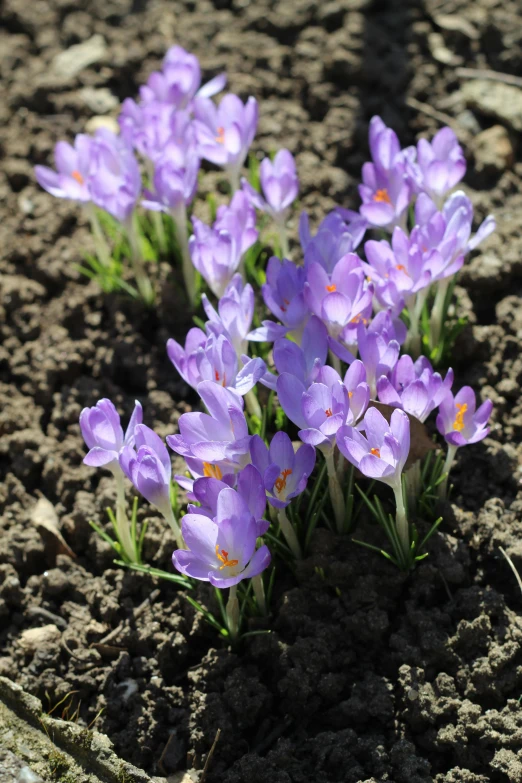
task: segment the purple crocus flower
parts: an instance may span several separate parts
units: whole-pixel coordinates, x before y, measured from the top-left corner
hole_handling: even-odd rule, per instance
[[[328,334],[326,328],[321,320],[313,316],[308,321],[303,331],[301,347],[294,342],[285,338],[276,339],[273,350],[273,358],[276,369],[279,374],[286,372],[294,376],[306,387],[310,386],[317,378],[320,368],[325,364],[328,351]],[[267,372],[260,381],[271,390],[276,390],[277,376]]]
[[[366,412],[362,424],[357,428],[349,426],[342,427],[337,434],[337,444],[344,457],[366,476],[383,482],[394,488],[401,487],[401,475],[409,453],[410,445],[410,426],[408,417],[402,410],[393,411],[390,424],[376,408],[370,407]],[[361,434],[360,429],[364,430],[366,437]]]
[[[344,378],[344,384],[348,392],[350,408],[346,423],[354,425],[362,418],[367,409],[370,398],[370,389],[366,380],[366,370],[363,362],[359,360],[355,360],[350,366],[347,371]]]
[[[348,390],[333,367],[326,365],[319,370],[316,381],[307,388],[293,375],[284,372],[279,376],[276,386],[279,401],[288,418],[299,428],[299,437],[303,442],[321,449],[325,453],[330,452],[335,444],[335,436],[338,429],[346,423],[349,413],[349,399]]]
[[[258,117],[258,105],[256,99],[250,96],[245,105],[235,94],[226,94],[217,107],[209,98],[197,98],[194,102],[195,126],[199,150],[201,157],[227,170],[234,192],[238,188],[241,169],[256,132]]]
[[[186,157],[176,144],[171,143],[166,146],[163,154],[156,162],[153,179],[154,192],[144,191],[145,198],[141,202],[144,207],[154,211],[175,212],[180,205],[189,205],[193,200],[197,187],[197,182],[200,162],[195,152],[188,153]]]
[[[273,256],[269,260],[266,271],[266,283],[262,285],[261,290],[265,304],[281,324],[266,320],[262,322],[262,326],[250,333],[249,338],[254,341],[264,341],[271,342],[292,332],[294,337],[301,339],[302,330],[309,316],[309,310],[304,299],[304,287],[307,273],[303,267],[298,267],[291,261]]]
[[[107,129],[98,129],[93,139],[91,147],[90,187],[93,203],[104,209],[122,223],[127,223],[131,217],[140,195],[142,185],[141,176],[138,164],[132,150],[126,142]]]
[[[145,104],[139,104],[130,98],[126,98],[122,104],[122,109],[118,120],[123,139],[147,159],[154,162],[160,158],[169,144],[176,144],[185,151],[191,148],[195,151],[195,138],[189,113],[181,110],[177,111],[171,104],[155,101]]]
[[[221,205],[217,210],[214,226],[215,230],[226,231],[235,237],[242,256],[258,239],[258,232],[256,228],[256,215],[246,196],[243,192],[239,191],[234,194],[229,205]]]
[[[161,438],[151,429],[145,425],[140,423],[134,429],[136,450],[130,445],[126,445],[122,450],[119,456],[120,466],[125,474],[144,498],[158,509],[165,517],[169,517],[172,512],[170,498],[171,468],[171,461],[167,450]]]
[[[162,71],[152,73],[146,85],[140,88],[140,97],[144,104],[154,101],[172,104],[176,109],[182,109],[187,107],[195,96],[210,97],[223,89],[226,83],[226,74],[220,74],[200,89],[201,73],[199,61],[196,56],[189,53],[180,46],[173,46],[167,52],[164,59]]]
[[[334,340],[344,337],[343,333],[349,324],[356,324],[362,320],[369,318],[371,314],[373,294],[373,287],[366,285],[365,275],[359,257],[355,254],[349,253],[337,262],[330,277],[320,264],[312,263],[307,269],[307,278],[304,288],[304,296],[306,304],[313,313],[322,320],[328,330],[330,337]]]
[[[475,394],[471,387],[465,385],[454,397],[449,391],[440,404],[436,423],[439,431],[450,446],[459,447],[478,442],[484,439],[489,433],[490,429],[487,425],[493,406],[492,401],[486,400],[477,410]]]
[[[266,494],[262,476],[258,470],[253,464],[249,464],[238,473],[237,478],[236,491],[245,504],[247,509],[256,520],[258,525],[258,536],[262,536],[267,530],[270,523],[263,518],[266,510]],[[216,517],[218,513],[218,497],[223,489],[228,489],[229,485],[223,481],[212,477],[203,477],[194,481],[192,493],[193,499],[201,505],[188,504],[188,513],[199,514],[212,518]]]
[[[398,138],[394,131],[385,126],[380,117],[374,116],[370,122],[369,135],[370,150],[373,162],[364,163],[362,170],[363,183],[358,188],[363,203],[359,211],[370,225],[390,229],[397,225],[403,225],[411,198],[412,190],[407,173],[407,162],[412,154],[410,150],[401,150]]]
[[[337,207],[324,218],[318,228],[316,235],[312,238],[309,226],[309,219],[306,212],[302,212],[299,223],[299,235],[304,255],[305,267],[313,263],[319,263],[328,274],[332,273],[335,266],[342,257],[355,250],[363,239],[367,226],[367,222],[359,213]]]
[[[204,471],[200,474],[222,479],[225,474],[236,473],[248,463],[250,438],[243,410],[243,399],[236,394],[221,386],[210,381],[204,381],[196,388],[209,413],[192,412],[183,414],[178,421],[180,435],[167,436],[167,443],[173,451],[185,457],[189,469],[196,468],[202,464]],[[189,460],[201,461],[190,463]]]
[[[444,380],[440,374],[434,371],[428,359],[422,355],[415,363],[409,355],[403,355],[399,360],[388,377],[383,376],[377,380],[377,393],[380,401],[390,406],[399,408],[423,422],[427,419],[430,413],[438,407],[451,388],[453,381],[453,370],[449,369]]]
[[[273,161],[268,158],[263,159],[260,166],[260,180],[263,196],[251,186],[246,179],[242,179],[242,187],[251,204],[258,209],[269,214],[276,220],[284,221],[288,209],[297,197],[299,185],[294,157],[288,150],[282,149],[277,152]]]
[[[82,434],[89,451],[82,462],[91,467],[100,467],[104,466],[110,469],[118,468],[118,460],[121,450],[125,447],[133,447],[135,440],[135,427],[142,422],[143,414],[141,405],[137,400],[132,414],[125,435],[121,426],[120,417],[113,403],[105,398],[98,401],[96,406],[82,409],[79,422]]]
[[[367,328],[363,323],[358,324],[357,341],[360,357],[364,364],[372,398],[376,395],[376,382],[382,375],[387,376],[394,368],[398,360],[400,345],[394,334],[391,317],[388,313],[388,323],[383,319],[374,319]],[[387,329],[388,324],[392,327]]]
[[[220,493],[217,500],[217,514],[213,519],[199,514],[186,514],[182,521],[182,530],[187,549],[176,550],[173,555],[173,563],[176,569],[187,576],[211,583],[214,587],[225,588],[235,586],[243,579],[258,576],[270,563],[271,557],[268,548],[264,545],[257,549],[258,525],[242,497],[235,490],[225,488]]]
[[[249,283],[245,284],[241,275],[237,272],[227,286],[223,295],[219,300],[217,310],[212,305],[204,293],[202,297],[202,301],[205,312],[209,320],[206,325],[208,331],[215,334],[223,334],[230,340],[239,358],[246,352],[248,341],[248,334],[253,320],[255,302],[253,288]]]
[[[284,432],[280,431],[275,434],[268,448],[260,436],[256,435],[252,437],[250,448],[252,463],[262,475],[269,503],[276,508],[285,508],[292,499],[304,491],[315,464],[315,450],[312,446],[305,444],[301,445],[295,453],[290,437]]]
[[[59,141],[55,146],[54,155],[57,172],[48,167],[39,165],[35,166],[35,176],[41,187],[54,196],[84,202],[91,202],[91,194],[89,188],[89,178],[91,162],[91,149],[92,139],[84,134],[78,134],[75,138],[73,146],[64,141]]]
[[[266,371],[265,362],[260,358],[248,358],[243,367],[239,369],[236,351],[230,341],[223,335],[211,335],[207,337],[201,332],[196,334],[198,330],[192,329],[187,336],[187,342],[185,348],[171,338],[167,343],[167,352],[171,361],[185,381],[195,389],[203,381],[210,381],[227,388],[242,396],[248,393],[262,377]],[[202,334],[204,341],[200,342]]]
[[[453,130],[447,126],[437,132],[431,142],[425,139],[420,139],[417,145],[417,162],[413,167],[414,173],[414,185],[417,191],[422,191],[439,203],[443,197],[461,181],[466,171],[466,162],[463,151]]]

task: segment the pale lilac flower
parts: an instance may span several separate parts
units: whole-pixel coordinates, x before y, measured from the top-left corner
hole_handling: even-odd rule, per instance
[[[167,146],[175,144],[187,154],[189,150],[196,154],[195,137],[189,112],[175,109],[172,105],[156,101],[145,104],[138,104],[132,99],[128,98],[123,101],[121,113],[118,120],[122,137],[148,160],[155,162],[163,155]]]
[[[173,555],[173,563],[176,569],[187,576],[209,582],[214,586],[220,588],[232,587],[244,579],[257,576],[270,564],[271,556],[266,544],[255,550],[258,536],[258,523],[242,498],[234,489],[222,489],[217,500],[217,514],[213,519],[199,514],[186,514],[182,521],[182,531],[187,549],[176,550]]]
[[[226,94],[217,107],[209,98],[198,98],[194,101],[195,125],[199,151],[201,157],[225,169],[228,173],[234,190],[238,188],[240,172],[256,132],[258,119],[258,104],[254,97],[250,97],[244,105],[239,97],[233,94]]]
[[[264,484],[269,503],[276,508],[285,508],[292,499],[304,491],[315,464],[315,450],[312,446],[305,444],[301,445],[295,452],[290,437],[284,432],[280,431],[275,434],[268,448],[258,434],[252,437],[250,448],[252,463],[263,477]]]
[[[98,401],[96,405],[90,408],[84,408],[81,412],[79,421],[82,434],[89,451],[82,462],[91,467],[98,467],[105,466],[111,469],[117,467],[119,455],[124,446],[133,447],[135,440],[135,426],[142,423],[143,413],[141,404],[136,400],[134,409],[125,434],[120,423],[120,417],[113,403],[105,398]]]
[[[277,152],[272,162],[268,157],[262,160],[260,167],[260,179],[262,195],[252,187],[246,179],[242,179],[242,187],[251,204],[258,209],[271,215],[274,219],[284,220],[288,209],[297,197],[299,185],[294,158],[288,150],[282,149]]]
[[[400,408],[409,414],[424,422],[432,411],[438,407],[451,388],[453,381],[453,370],[449,369],[444,380],[440,374],[434,371],[428,359],[422,356],[414,362],[410,356],[404,354],[399,360],[388,377],[383,376],[377,380],[377,393],[380,401],[390,406]]]
[[[153,182],[154,192],[144,190],[144,198],[141,203],[147,209],[170,213],[177,210],[180,205],[188,206],[194,198],[197,186],[200,161],[194,152],[184,155],[182,150],[176,144],[170,143],[166,146],[163,154],[156,162],[154,169]]]
[[[143,424],[138,424],[134,429],[136,450],[130,445],[126,445],[122,450],[119,456],[120,467],[143,497],[160,511],[167,518],[171,516],[172,512],[170,497],[171,471],[171,461],[167,450],[161,438],[151,429]]]
[[[305,266],[307,267],[313,263],[319,263],[328,274],[332,273],[335,266],[342,257],[356,249],[362,240],[367,227],[367,222],[359,213],[337,207],[323,219],[314,237],[311,236],[307,212],[302,212],[299,224],[299,236],[304,255]]]
[[[390,229],[397,225],[404,225],[413,190],[407,174],[407,162],[412,155],[411,149],[401,150],[399,141],[395,132],[387,128],[379,116],[374,116],[370,122],[369,135],[370,150],[373,162],[364,163],[362,170],[363,183],[358,188],[363,203],[360,208],[360,212],[370,225]]]
[[[354,425],[362,418],[367,409],[370,399],[370,389],[367,380],[366,370],[363,362],[355,359],[346,372],[343,382],[348,392],[350,410],[347,419],[347,423]]]
[[[212,305],[204,293],[202,297],[202,301],[205,312],[209,320],[206,325],[207,331],[216,334],[224,334],[234,346],[237,355],[241,356],[246,352],[248,341],[248,334],[250,330],[254,313],[255,300],[252,285],[244,283],[240,273],[234,275],[225,290],[223,295],[218,302],[217,311]]]
[[[367,328],[362,322],[358,325],[357,341],[360,357],[364,364],[372,398],[375,396],[377,379],[383,375],[388,376],[395,366],[399,356],[400,346],[392,330],[387,328],[384,321],[374,319]],[[388,313],[389,323],[391,319]]]
[[[420,139],[417,145],[416,165],[412,166],[415,190],[424,192],[433,199],[438,202],[462,180],[466,171],[466,162],[463,151],[453,130],[447,126],[437,132],[430,143],[427,139]]]
[[[242,255],[255,243],[258,237],[258,232],[256,228],[256,215],[246,196],[243,192],[238,191],[233,196],[228,206],[222,204],[217,210],[214,226],[215,230],[226,231],[230,234],[235,236]]]
[[[300,338],[300,334],[309,316],[309,309],[304,300],[304,287],[307,273],[303,267],[298,267],[291,261],[273,256],[269,260],[266,271],[266,283],[262,285],[261,290],[265,304],[275,317],[279,319],[281,325],[269,320],[262,321],[262,326],[250,333],[249,339],[255,341],[264,341],[271,342],[291,332]]]
[[[89,174],[89,184],[94,204],[104,209],[123,224],[128,222],[134,210],[140,196],[142,184],[141,175],[137,161],[132,150],[126,142],[107,129],[98,129],[92,141],[91,148],[91,162]]]
[[[91,151],[92,139],[84,134],[78,134],[75,138],[73,146],[64,141],[59,141],[55,146],[54,155],[57,172],[46,166],[37,165],[34,170],[36,178],[41,187],[55,197],[64,198],[82,202],[91,202],[91,194],[89,188],[89,178],[91,162]]]
[[[162,71],[152,73],[146,84],[140,88],[140,97],[143,103],[154,101],[172,104],[176,109],[185,109],[196,96],[209,97],[220,91],[226,84],[226,74],[221,74],[210,81],[204,87],[200,87],[201,81],[201,71],[199,62],[197,57],[187,52],[181,46],[173,46],[166,53],[163,64]]]
[[[440,404],[436,423],[439,431],[450,446],[459,447],[478,442],[482,440],[489,434],[490,428],[487,424],[493,408],[492,401],[486,400],[477,410],[475,393],[470,386],[464,386],[454,397],[449,391]]]
[[[276,340],[273,350],[273,358],[276,369],[279,374],[286,372],[294,376],[306,387],[310,386],[317,378],[320,368],[325,364],[328,352],[328,334],[326,328],[320,319],[312,316],[308,321],[303,331],[302,346],[286,338]],[[275,391],[278,377],[267,371],[262,378],[260,383]]]

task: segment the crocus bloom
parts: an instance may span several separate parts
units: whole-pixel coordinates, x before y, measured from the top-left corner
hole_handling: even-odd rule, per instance
[[[335,436],[338,429],[346,423],[349,413],[349,399],[348,390],[333,367],[326,365],[319,370],[316,381],[307,388],[294,376],[289,373],[282,373],[279,377],[276,385],[279,401],[288,418],[299,427],[299,437],[305,443],[319,448],[325,452],[330,452],[335,444]]]
[[[264,158],[260,166],[260,180],[263,196],[259,193],[243,178],[242,183],[242,188],[253,206],[260,210],[269,214],[275,219],[284,220],[287,210],[297,197],[299,186],[294,157],[288,150],[282,149],[277,152],[273,161],[268,158]]]
[[[363,203],[359,211],[370,225],[391,229],[396,225],[403,225],[412,193],[406,166],[408,158],[411,154],[408,150],[401,150],[399,141],[394,131],[386,127],[380,117],[374,116],[370,122],[369,135],[370,150],[373,162],[364,163],[362,170],[363,183],[358,188]]]
[[[337,207],[323,219],[314,237],[311,236],[307,212],[302,212],[299,223],[299,235],[304,255],[305,266],[315,263],[320,264],[328,274],[332,273],[335,266],[342,257],[356,249],[362,240],[367,227],[367,221],[358,213],[343,208]]]
[[[424,422],[431,412],[437,408],[450,390],[453,382],[453,370],[449,369],[444,380],[440,374],[434,371],[428,359],[422,356],[414,363],[411,357],[403,354],[388,377],[383,376],[377,380],[377,393],[380,401],[388,405],[402,409],[411,415]]]
[[[238,191],[233,196],[228,206],[222,204],[217,210],[214,226],[215,230],[226,231],[231,235],[235,236],[241,256],[254,244],[258,237],[258,232],[256,228],[256,215],[246,196],[243,192]]]
[[[292,499],[304,491],[315,464],[315,450],[312,446],[305,444],[301,445],[295,453],[290,437],[284,432],[280,431],[275,434],[268,448],[260,436],[256,435],[251,438],[250,449],[252,463],[262,475],[269,503],[276,508],[285,508]]]
[[[258,536],[262,536],[267,530],[270,523],[263,518],[266,510],[266,494],[262,476],[259,471],[253,464],[248,464],[237,476],[236,492],[244,502],[251,515],[255,518],[258,525]],[[192,493],[193,499],[201,505],[188,504],[188,513],[199,514],[212,518],[216,517],[218,513],[218,497],[223,489],[228,489],[229,485],[223,481],[212,477],[203,477],[194,481]]]
[[[253,320],[255,302],[253,288],[249,283],[245,284],[241,275],[237,273],[232,278],[218,302],[217,311],[212,305],[204,293],[202,297],[202,303],[209,320],[206,325],[207,331],[217,334],[225,334],[233,345],[239,357],[246,352],[248,341],[248,334]]]
[[[487,425],[493,406],[492,401],[486,400],[477,410],[475,394],[471,387],[465,386],[454,397],[449,391],[440,404],[436,423],[439,431],[451,446],[459,447],[478,442],[484,439],[489,433],[490,429]]]
[[[264,374],[267,367],[261,358],[252,358],[247,360],[243,367],[239,369],[236,351],[230,341],[223,335],[211,335],[207,337],[199,330],[192,329],[187,336],[187,342],[185,348],[171,338],[167,343],[167,351],[170,359],[184,380],[195,389],[203,381],[211,381],[229,389],[243,396],[251,390]]]
[[[96,205],[104,209],[122,223],[126,223],[131,216],[141,193],[142,181],[139,166],[132,150],[126,142],[107,129],[98,129],[92,141],[91,150],[90,185],[92,200]]]
[[[195,141],[188,112],[175,110],[173,106],[163,102],[155,101],[145,104],[136,103],[133,99],[128,98],[123,101],[121,110],[118,120],[120,127],[121,136],[141,154],[147,159],[153,162],[163,155],[165,149],[169,143],[175,143],[182,147],[190,146],[189,141]],[[194,142],[191,147],[196,148]]]
[[[195,152],[189,153],[185,156],[179,146],[171,143],[167,145],[162,156],[156,162],[153,179],[154,192],[144,191],[145,198],[142,202],[143,207],[154,211],[173,212],[181,205],[189,205],[193,199],[197,188],[197,181],[200,162]]]
[[[330,277],[320,264],[312,263],[308,268],[304,292],[305,302],[313,313],[321,319],[327,328],[330,336],[334,341],[343,336],[347,326],[355,328],[355,325],[370,318],[372,309],[373,287],[367,285],[360,258],[351,252],[338,261]]]
[[[250,333],[249,339],[256,341],[266,341],[271,342],[291,331],[295,337],[301,337],[300,333],[309,316],[309,310],[304,299],[304,287],[307,273],[303,267],[297,267],[292,261],[285,259],[281,260],[274,256],[269,259],[266,271],[266,283],[262,285],[261,290],[265,304],[281,324],[267,320],[263,321],[262,326]]]
[[[310,386],[317,378],[320,368],[325,364],[328,351],[328,334],[326,328],[321,320],[312,315],[303,331],[302,346],[298,345],[294,342],[285,338],[276,339],[273,350],[273,358],[276,369],[279,374],[286,372],[294,376],[306,387]],[[267,372],[260,381],[271,390],[276,390],[277,376]]]
[[[199,150],[201,157],[225,169],[228,173],[235,191],[239,183],[239,174],[255,135],[258,119],[258,107],[256,99],[250,96],[245,105],[235,94],[226,94],[217,107],[209,98],[197,98],[194,102],[195,126]]]
[[[82,434],[89,451],[82,462],[91,467],[98,467],[105,466],[111,469],[118,466],[119,455],[124,446],[132,447],[134,443],[136,425],[141,424],[143,415],[141,404],[137,400],[125,434],[121,426],[120,417],[113,403],[108,399],[103,398],[92,408],[84,408],[81,412],[79,421]]]
[[[143,424],[138,424],[135,428],[135,442],[136,450],[129,445],[125,446],[121,452],[119,458],[120,465],[123,471],[146,500],[160,510],[164,516],[168,516],[171,509],[170,499],[171,461],[167,450],[161,438],[151,429]]]
[[[225,474],[236,473],[248,463],[250,438],[243,410],[243,399],[236,394],[221,386],[210,381],[204,381],[198,385],[197,390],[209,413],[192,412],[183,414],[178,423],[180,435],[167,436],[167,443],[173,451],[185,457],[189,466],[188,459],[202,460],[205,475],[222,479]]]
[[[242,497],[235,490],[225,488],[220,493],[217,500],[217,514],[213,519],[199,514],[186,514],[182,521],[182,533],[188,550],[176,550],[173,555],[173,563],[176,569],[187,576],[209,582],[214,586],[220,588],[232,587],[244,579],[257,576],[269,565],[271,558],[268,548],[264,545],[256,550],[256,544],[258,536],[258,524]]]
[[[376,392],[376,381],[383,375],[387,376],[393,369],[398,359],[400,348],[399,342],[395,338],[393,331],[374,319],[367,328],[361,322],[358,327],[357,338],[358,349],[366,370],[367,380],[373,398]],[[391,324],[391,317],[388,315]]]
[[[39,165],[35,166],[35,176],[41,187],[54,196],[88,203],[91,199],[89,187],[89,177],[91,161],[91,147],[92,139],[84,134],[78,134],[75,138],[73,146],[64,141],[59,141],[55,146],[54,155],[57,172],[48,167]]]
[[[447,126],[437,132],[430,143],[427,139],[420,139],[417,145],[417,153],[416,170],[414,180],[416,188],[426,193],[432,198],[438,202],[461,181],[466,171],[466,162],[463,151],[453,130]]]
[[[164,59],[162,71],[152,73],[146,85],[140,88],[140,97],[144,104],[154,101],[172,104],[175,108],[180,109],[186,108],[196,95],[209,97],[220,91],[226,84],[226,74],[220,74],[200,89],[201,75],[200,65],[197,57],[187,52],[181,46],[173,46],[167,52]]]
[[[370,398],[370,389],[366,380],[366,370],[363,363],[359,360],[355,360],[350,366],[347,371],[344,378],[344,384],[347,389],[348,393],[350,409],[347,419],[348,424],[356,424],[362,417],[366,411]]]

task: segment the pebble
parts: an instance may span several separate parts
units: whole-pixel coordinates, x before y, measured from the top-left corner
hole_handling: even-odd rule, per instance
[[[27,652],[34,652],[43,646],[50,644],[55,644],[59,642],[61,638],[61,633],[55,624],[50,624],[38,628],[28,629],[23,632],[20,636],[19,642],[21,647]]]
[[[476,79],[465,83],[462,88],[462,94],[468,106],[477,110],[487,116],[493,117],[500,122],[518,132],[522,132],[522,90],[513,86],[490,80]]]
[[[70,79],[89,66],[94,64],[104,57],[107,51],[107,45],[105,39],[99,34],[95,34],[86,41],[72,46],[56,55],[51,64],[51,69],[57,76]]]
[[[478,173],[500,173],[513,166],[514,158],[514,150],[507,130],[502,125],[495,125],[478,134],[473,141],[471,146],[475,157],[475,167]]]

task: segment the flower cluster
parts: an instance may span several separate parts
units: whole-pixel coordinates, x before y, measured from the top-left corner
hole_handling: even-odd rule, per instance
[[[107,399],[82,412],[80,425],[89,450],[85,464],[110,468],[120,484],[119,539],[127,541],[121,483],[123,476],[167,519],[177,542],[173,564],[182,574],[234,592],[238,582],[252,577],[256,595],[262,603],[260,575],[272,558],[263,537],[277,525],[294,557],[301,557],[303,544],[286,512],[291,502],[306,490],[317,460],[325,462],[333,517],[339,533],[349,526],[345,473],[348,462],[367,477],[392,487],[396,502],[396,527],[390,537],[401,565],[409,568],[416,553],[403,494],[403,481],[409,457],[412,419],[422,423],[437,410],[436,426],[448,445],[441,495],[457,449],[485,438],[492,406],[488,400],[477,409],[474,392],[467,386],[453,395],[453,370],[440,374],[420,351],[440,342],[450,288],[468,253],[494,229],[494,219],[488,216],[472,238],[473,207],[463,191],[451,192],[465,174],[464,154],[452,130],[444,127],[433,139],[402,150],[396,134],[375,116],[369,126],[371,161],[363,165],[359,212],[338,208],[325,217],[313,236],[305,213],[298,222],[302,264],[289,259],[286,222],[299,189],[295,161],[286,149],[260,164],[260,192],[240,174],[257,126],[257,102],[226,94],[217,106],[210,98],[226,84],[222,75],[202,87],[198,61],[177,46],[167,52],[162,71],[153,74],[140,92],[140,101],[124,101],[120,136],[77,137],[74,147],[57,145],[57,174],[40,168],[38,179],[52,193],[98,204],[125,222],[138,202],[141,191],[134,150],[145,158],[152,174],[142,204],[153,211],[169,211],[180,233],[194,192],[201,158],[223,167],[231,183],[231,202],[218,208],[212,227],[192,217],[194,234],[186,241],[185,278],[190,291],[196,269],[208,284],[201,301],[207,320],[188,332],[184,345],[171,338],[167,344],[168,357],[181,377],[196,391],[205,409],[182,414],[177,433],[167,436],[167,446],[184,460],[186,471],[173,477],[189,498],[188,512],[179,526],[171,505],[171,460],[165,444],[143,421],[138,404],[124,436],[116,409]],[[255,211],[270,215],[280,232],[280,255],[269,258],[260,295],[273,318],[255,320],[255,291],[246,278],[242,259],[261,231]],[[299,447],[282,428],[266,440],[273,424],[265,410],[269,394],[294,426]],[[374,228],[388,233],[388,239],[365,238]],[[421,317],[432,333],[420,335]],[[106,175],[116,160],[120,174]],[[132,562],[132,536],[126,556]],[[119,190],[110,191],[118,176]]]

